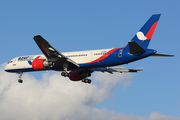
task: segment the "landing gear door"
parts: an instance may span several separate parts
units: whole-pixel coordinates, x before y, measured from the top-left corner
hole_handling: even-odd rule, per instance
[[[119,58],[123,57],[122,56],[123,50],[125,49],[120,49],[118,55]]]

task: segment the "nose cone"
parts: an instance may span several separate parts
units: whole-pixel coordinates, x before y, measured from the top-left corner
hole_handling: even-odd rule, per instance
[[[6,72],[11,72],[9,71],[10,69],[10,68],[9,64],[7,64],[4,69]]]
[[[4,69],[7,73],[7,68],[8,70],[7,66],[7,64]]]

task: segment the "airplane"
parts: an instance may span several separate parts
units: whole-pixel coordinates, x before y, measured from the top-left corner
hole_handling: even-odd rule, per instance
[[[91,83],[91,80],[87,78],[90,77],[93,72],[98,71],[111,73],[116,72],[122,73],[127,72],[133,72],[142,71],[142,69],[131,69],[112,67],[115,66],[126,64],[151,56],[160,56],[171,57],[175,55],[157,54],[155,50],[147,48],[149,44],[157,24],[161,14],[153,14],[149,19],[143,26],[128,43],[126,46],[119,48],[104,49],[96,50],[81,51],[71,52],[65,52],[63,53],[59,52],[46,41],[43,37],[39,35],[35,35],[33,38],[43,54],[39,55],[34,55],[20,56],[13,59],[5,66],[5,72],[19,73],[19,78],[18,82],[21,83],[23,82],[22,77],[23,72],[38,71],[51,70],[58,71],[62,71],[61,74],[62,76],[67,77],[72,81],[81,81],[87,83]]]

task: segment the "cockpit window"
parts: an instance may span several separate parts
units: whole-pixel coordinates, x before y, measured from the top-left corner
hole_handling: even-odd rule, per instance
[[[8,64],[13,62],[14,61],[9,61]]]

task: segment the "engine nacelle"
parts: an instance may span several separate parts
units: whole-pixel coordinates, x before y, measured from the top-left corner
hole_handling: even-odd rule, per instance
[[[83,70],[85,71],[72,71],[68,74],[70,74],[69,79],[73,81],[79,81],[87,77],[91,76],[91,72],[89,71]]]
[[[46,68],[47,67],[49,67],[49,63],[44,59],[35,59],[32,63],[32,68],[36,70],[42,70]]]
[[[72,71],[69,73],[70,75],[69,79],[73,81],[80,81],[82,79],[80,75],[81,73],[81,71]]]

